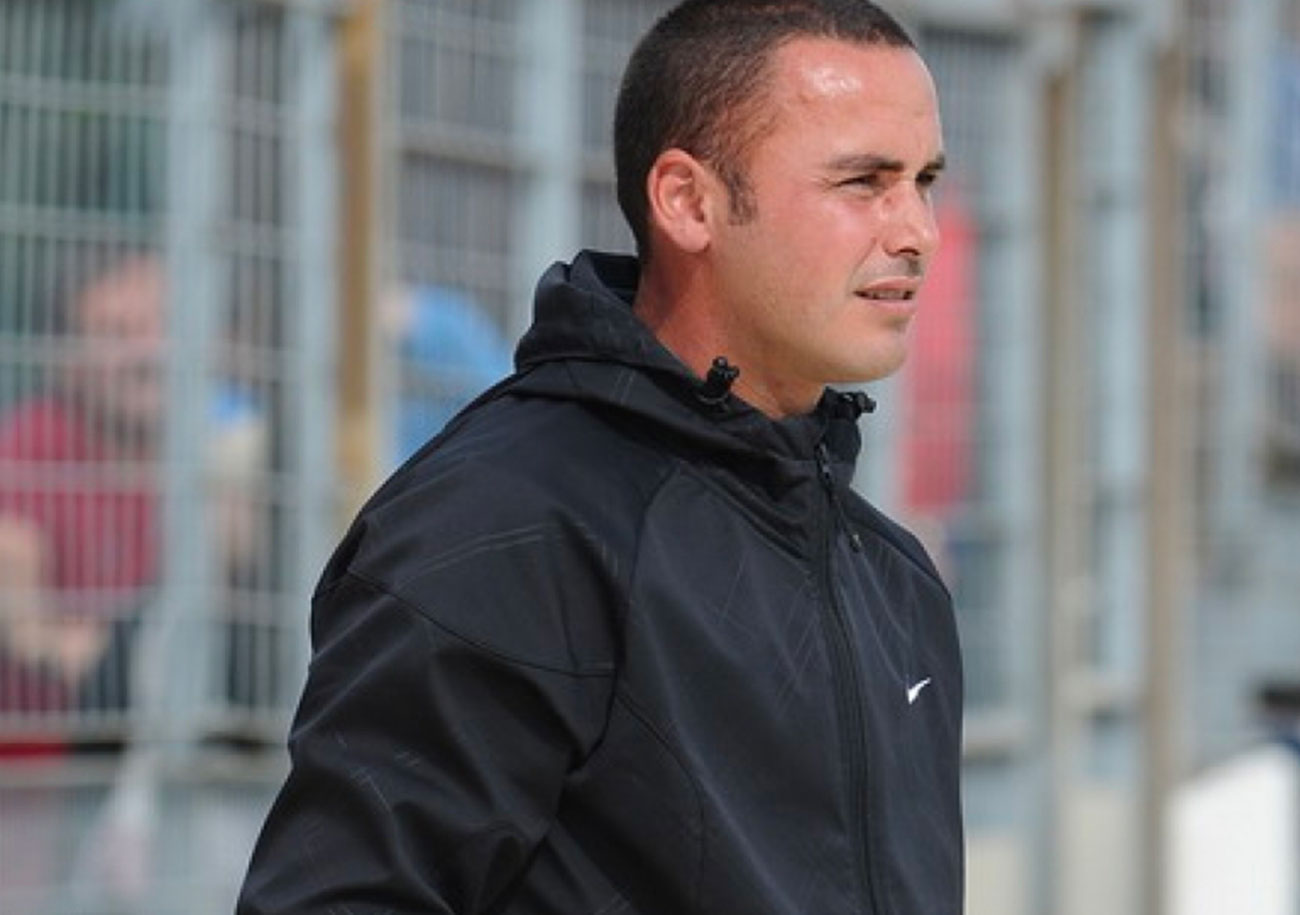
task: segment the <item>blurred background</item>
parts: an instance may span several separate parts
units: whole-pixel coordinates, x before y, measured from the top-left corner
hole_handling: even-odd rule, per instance
[[[618,78],[633,41],[669,3],[643,0],[0,0],[0,913],[228,913],[262,815],[287,765],[282,742],[307,663],[307,594],[333,542],[365,494],[477,390],[506,372],[540,271],[581,247],[631,250],[614,202],[609,125]],[[966,784],[971,915],[1300,915],[1300,150],[1300,0],[895,0],[890,6],[916,33],[939,85],[951,168],[936,202],[946,244],[931,277],[906,374],[872,390],[882,407],[866,421],[860,488],[924,535],[955,591],[967,659]]]

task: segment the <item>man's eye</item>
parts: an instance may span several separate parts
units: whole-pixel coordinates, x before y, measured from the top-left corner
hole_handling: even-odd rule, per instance
[[[917,179],[917,185],[923,189],[931,189],[939,179],[939,172],[922,172]]]
[[[881,177],[878,173],[869,173],[852,177],[841,183],[845,186],[850,186],[865,187],[871,189],[877,189],[881,187],[883,183]]]

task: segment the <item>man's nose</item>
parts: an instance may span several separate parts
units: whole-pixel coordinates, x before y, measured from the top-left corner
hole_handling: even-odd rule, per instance
[[[887,203],[889,222],[883,238],[883,245],[887,253],[896,257],[909,257],[926,261],[935,253],[939,244],[939,232],[930,195],[911,182],[902,182],[894,189]]]

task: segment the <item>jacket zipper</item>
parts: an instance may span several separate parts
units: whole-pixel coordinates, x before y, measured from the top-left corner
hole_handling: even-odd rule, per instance
[[[850,825],[855,848],[859,853],[855,861],[860,897],[867,899],[874,915],[884,915],[876,897],[877,884],[872,875],[872,860],[866,822],[868,804],[867,773],[868,756],[866,742],[861,689],[853,644],[852,629],[835,587],[832,567],[836,527],[841,526],[852,539],[857,535],[849,526],[838,497],[828,452],[824,443],[818,443],[815,452],[818,475],[827,495],[827,508],[823,530],[822,556],[820,565],[821,583],[831,624],[830,659],[835,686],[836,714],[843,736],[844,757],[851,807]],[[860,541],[854,541],[855,552],[861,549]]]

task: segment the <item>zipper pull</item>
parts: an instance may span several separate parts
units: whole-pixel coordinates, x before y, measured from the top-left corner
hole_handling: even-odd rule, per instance
[[[835,500],[834,479],[828,452],[824,442],[818,442],[815,448],[815,455],[819,477],[824,487],[833,500]]]
[[[818,474],[825,489],[840,525],[848,537],[853,552],[862,552],[863,546],[861,539],[858,534],[849,523],[838,495],[830,460],[829,454],[824,442],[818,442],[815,448],[815,457],[818,469]]]

